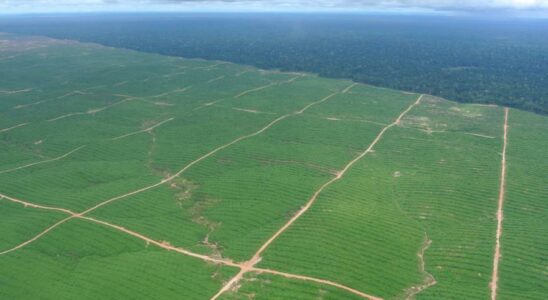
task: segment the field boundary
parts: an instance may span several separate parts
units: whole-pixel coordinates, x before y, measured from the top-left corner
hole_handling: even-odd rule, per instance
[[[26,208],[27,207],[38,209],[59,211],[70,215],[70,216],[59,221],[45,230],[34,238],[23,243],[14,248],[1,252],[0,255],[7,254],[23,247],[41,237],[59,225],[68,221],[74,218],[84,220],[105,226],[142,240],[145,241],[147,246],[151,244],[163,249],[176,252],[183,255],[196,258],[208,262],[242,269],[247,267],[247,263],[236,263],[229,259],[220,259],[193,252],[180,247],[176,247],[165,241],[161,242],[155,240],[137,232],[128,229],[124,227],[94,218],[84,216],[67,209],[57,207],[45,206],[36,204],[0,194],[0,200],[5,199],[22,205]],[[250,271],[258,273],[267,273],[280,276],[287,278],[313,282],[328,285],[342,289],[367,299],[374,300],[381,300],[381,298],[369,295],[355,289],[346,286],[339,283],[327,280],[306,276],[278,271],[270,269],[252,268]]]
[[[99,208],[118,200],[150,190],[171,181],[179,176],[194,165],[205,159],[226,148],[241,141],[255,136],[260,134],[276,124],[277,123],[289,117],[301,114],[309,108],[313,106],[324,102],[330,99],[340,93],[346,93],[357,83],[354,83],[344,89],[344,90],[332,93],[325,97],[317,101],[310,103],[300,110],[286,114],[275,119],[260,129],[250,134],[241,136],[226,144],[220,146],[191,162],[185,166],[176,173],[154,184],[117,196],[101,202],[79,213],[75,213],[71,212],[72,214],[68,219],[79,216],[83,216]],[[53,229],[54,228],[64,223],[64,222],[59,222],[47,228],[32,239],[21,244],[12,249],[7,250],[1,253],[0,254],[13,251],[29,244]],[[10,199],[10,197],[4,195],[5,198]]]
[[[425,94],[421,94],[416,101],[410,105],[391,123],[383,128],[377,135],[370,144],[368,148],[347,164],[345,166],[335,177],[325,183],[316,190],[312,196],[302,208],[265,242],[247,262],[243,264],[241,271],[225,284],[218,293],[213,296],[210,300],[215,300],[238,283],[243,277],[245,273],[252,271],[256,264],[260,262],[262,253],[270,246],[272,242],[282,234],[297,220],[312,206],[322,191],[333,183],[341,179],[344,175],[353,165],[367,154],[371,152],[373,148],[383,136],[385,132],[392,127],[400,124],[402,118],[414,107],[420,104],[421,100]],[[343,93],[347,92],[351,89],[352,86],[344,90]],[[370,295],[369,299],[374,299],[376,298]]]
[[[37,165],[56,161],[64,158],[85,147],[87,145],[83,145],[76,148],[60,156],[53,158],[36,162],[27,164],[22,166],[16,167],[9,169],[4,170],[0,170],[0,174],[7,173],[15,171],[29,167]]]
[[[20,123],[22,124],[18,124],[7,128],[0,129],[0,133],[7,132],[14,129],[24,126],[28,125],[30,123]]]
[[[115,103],[111,104],[99,109],[91,109],[85,112],[74,112],[59,116],[53,119],[45,120],[45,122],[49,122],[68,117],[77,115],[94,114],[115,105],[121,104],[123,102],[127,101],[140,100],[147,101],[148,97],[154,99],[155,96],[136,97],[134,96],[119,94],[114,94],[114,96],[123,97],[124,99]],[[175,119],[175,117],[171,117],[171,118],[161,121],[150,127],[145,129],[138,130],[125,134],[111,138],[105,139],[108,141],[112,141],[135,135],[142,133],[150,132],[157,127],[162,125]],[[10,172],[40,164],[52,162],[63,158],[88,145],[83,145],[78,148],[57,158],[39,161],[22,166],[4,170],[0,170],[0,174]],[[289,79],[277,82],[271,82],[269,86],[279,85],[289,83],[303,76],[297,76]],[[31,124],[28,122],[26,123],[22,123],[8,128],[0,129],[0,133],[6,132],[17,128]],[[197,105],[192,111],[215,104],[220,101],[225,100],[225,98],[213,102]],[[57,99],[63,98],[70,95],[77,94],[89,94],[87,93],[76,90],[77,91],[72,91],[56,98]],[[26,106],[46,102],[49,100],[43,100],[37,102],[25,105]],[[179,91],[187,90],[190,87],[187,87]],[[232,98],[236,98],[239,96],[237,95]],[[166,94],[171,92],[167,92]]]
[[[499,271],[498,268],[501,255],[501,245],[500,240],[502,236],[503,210],[506,182],[506,155],[508,136],[508,124],[509,108],[505,107],[504,110],[503,140],[503,144],[501,162],[501,170],[499,192],[498,204],[497,213],[497,227],[495,239],[495,246],[493,260],[493,265],[492,278],[490,283],[491,293],[491,300],[497,300],[498,279],[498,275]]]
[[[36,204],[17,199],[0,193],[0,199],[6,199],[11,201],[28,207],[40,209],[57,211],[69,214],[69,216],[48,227],[33,238],[22,243],[10,249],[0,252],[0,255],[7,254],[22,248],[42,237],[57,227],[74,218],[81,219],[100,224],[104,226],[110,227],[145,241],[148,244],[153,244],[159,247],[186,255],[201,259],[205,261],[236,267],[247,272],[256,265],[248,262],[239,263],[235,263],[231,260],[219,259],[192,252],[182,248],[172,246],[168,243],[156,241],[141,234],[117,225],[93,218],[84,215],[88,213],[119,199],[145,191],[170,181],[177,177],[193,165],[223,149],[243,140],[257,135],[265,131],[277,123],[289,117],[302,114],[311,107],[322,103],[337,95],[346,93],[358,83],[353,83],[340,91],[334,92],[317,101],[308,104],[301,109],[276,118],[265,126],[254,133],[242,136],[232,141],[213,150],[188,164],[183,168],[173,175],[153,185],[142,188],[110,199],[102,202],[80,213],[77,213],[67,209]],[[376,300],[380,298],[366,294],[354,289],[332,281],[299,275],[281,272],[273,270],[254,268],[255,272],[266,272],[279,275],[284,274],[283,277],[312,281],[338,287],[368,299]],[[398,123],[401,118],[409,109],[420,101],[421,96],[417,101],[401,115],[390,127]],[[342,176],[342,173],[336,176]]]
[[[310,102],[300,109],[277,117],[261,128],[251,133],[241,136],[206,153],[187,164],[174,174],[162,179],[158,182],[103,201],[81,212],[76,212],[69,209],[38,204],[17,199],[0,193],[0,200],[4,199],[21,205],[27,208],[58,212],[68,215],[64,218],[53,219],[51,223],[56,222],[32,238],[10,249],[0,252],[1,256],[22,248],[44,236],[59,226],[73,219],[78,219],[100,225],[144,241],[147,245],[151,244],[168,251],[172,251],[207,262],[232,267],[239,268],[240,272],[227,283],[223,285],[220,291],[212,299],[216,298],[235,283],[239,281],[243,275],[249,272],[260,274],[265,273],[292,279],[313,282],[338,288],[367,299],[377,300],[381,298],[367,294],[363,292],[333,281],[279,271],[270,269],[255,267],[260,261],[262,253],[299,218],[313,205],[320,194],[333,183],[341,179],[352,166],[367,154],[374,151],[373,149],[383,136],[387,130],[394,126],[399,126],[402,119],[410,110],[421,102],[424,94],[419,95],[415,102],[411,103],[391,124],[380,124],[381,129],[366,149],[345,165],[342,170],[332,173],[334,177],[315,190],[304,206],[264,243],[257,251],[250,260],[243,262],[235,262],[231,259],[214,257],[193,252],[183,248],[172,246],[168,241],[158,241],[144,235],[121,226],[85,215],[115,201],[149,190],[171,181],[196,164],[205,159],[228,147],[246,139],[259,135],[284,119],[302,114],[310,108],[329,100],[339,94],[346,94],[359,83],[353,83],[343,89],[333,92],[319,100]],[[70,117],[87,114],[92,116],[111,107],[130,101],[137,100],[153,99],[176,93],[185,92],[190,86],[152,96],[138,97],[123,95],[121,100],[104,106],[83,111],[69,113],[46,120],[43,122],[51,122]],[[307,75],[298,73],[288,79],[280,80],[267,80],[269,84],[246,90],[235,95],[219,99],[215,103],[228,99],[237,99],[251,93],[259,91],[274,86],[291,83]],[[62,159],[87,146],[83,145],[57,157],[31,163],[4,171],[0,170],[0,174]],[[176,117],[172,117],[154,124],[150,127],[118,136],[106,140],[116,140],[137,134],[150,132],[165,123],[171,121]],[[226,62],[221,62],[213,65],[193,68],[197,69],[209,70]],[[0,132],[8,131],[31,123],[25,123],[8,128],[0,129]],[[222,80],[225,76],[210,79],[207,83]],[[57,98],[63,98],[75,92],[73,91]],[[129,81],[117,83],[113,86],[123,85]],[[207,106],[211,103],[201,104],[198,108]],[[35,103],[42,103],[45,101],[39,101]]]
[[[154,129],[162,125],[175,119],[175,117],[172,117],[165,120],[159,122],[147,128],[129,133],[118,136],[113,138],[109,138],[108,140],[112,141],[121,139],[138,134],[147,132],[151,132]]]

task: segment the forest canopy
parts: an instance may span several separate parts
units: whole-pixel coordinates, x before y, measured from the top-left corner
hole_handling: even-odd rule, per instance
[[[448,17],[345,15],[251,14],[93,14],[91,15],[25,16],[0,17],[0,31],[37,35],[76,40],[167,55],[222,60],[272,69],[312,72],[327,77],[352,79],[359,82],[415,92],[426,93],[457,101],[505,105],[544,114],[548,113],[548,20],[513,20]]]

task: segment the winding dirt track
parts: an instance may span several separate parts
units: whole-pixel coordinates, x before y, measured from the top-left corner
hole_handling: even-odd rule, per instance
[[[21,200],[2,194],[0,194],[0,199],[5,199],[22,205],[26,207],[38,208],[39,209],[50,210],[57,211],[68,214],[73,215],[77,214],[71,211],[71,210],[60,208],[48,206],[40,205]]]
[[[46,120],[46,122],[51,122],[70,117],[80,115],[84,115],[86,114],[93,115],[96,113],[103,111],[107,109],[118,105],[126,102],[135,100],[138,98],[129,97],[128,98],[112,103],[102,107],[88,110],[84,112],[76,112],[70,113]]]
[[[39,205],[0,194],[0,200],[5,199],[28,207],[47,210],[53,210],[62,212],[71,215],[71,216],[61,220],[54,226],[48,228],[39,235],[32,239],[12,249],[0,253],[0,255],[9,253],[23,247],[28,244],[44,235],[53,229],[59,224],[64,223],[73,218],[82,219],[115,229],[144,241],[148,244],[152,244],[169,251],[173,251],[188,256],[200,259],[207,262],[224,265],[241,269],[249,267],[248,263],[236,263],[228,259],[220,259],[192,252],[182,248],[173,246],[166,242],[159,242],[137,232],[129,230],[124,227],[109,223],[104,221],[89,217],[82,216],[67,209]],[[267,273],[293,279],[315,282],[332,286],[348,291],[367,299],[376,300],[381,299],[332,281],[294,274],[276,271],[276,270],[256,268],[250,268],[249,271],[259,273]]]
[[[47,228],[43,231],[31,239],[24,242],[10,249],[0,252],[0,256],[1,255],[7,254],[22,248],[33,242],[37,240],[46,234],[60,225],[68,221],[74,217],[72,216],[66,218],[61,220],[53,225]]]
[[[218,147],[206,154],[191,162],[185,166],[176,173],[156,183],[109,199],[99,203],[96,205],[78,214],[74,213],[68,219],[77,217],[75,215],[83,216],[101,207],[121,199],[150,190],[171,181],[179,176],[194,165],[203,160],[228,147],[241,141],[260,134],[279,122],[291,116],[301,114],[308,108],[326,101],[338,94],[347,92],[355,85],[354,83],[340,92],[335,92],[319,100],[306,105],[303,109],[278,117],[262,128],[255,132],[247,135],[242,136],[228,143]],[[21,248],[29,244],[66,221],[59,222],[46,229],[42,232],[30,240],[23,243],[13,248],[0,253],[1,254],[8,253]],[[7,199],[10,199],[6,196]]]
[[[7,90],[0,90],[0,93],[5,94],[13,94],[29,92],[33,90],[32,88],[26,88],[28,89],[14,90],[11,91]]]
[[[218,77],[208,80],[210,81],[207,81],[207,83],[211,83],[221,80],[227,76],[223,75]]]
[[[123,139],[123,138],[138,134],[152,131],[154,129],[164,124],[173,120],[174,120],[173,116],[172,118],[167,119],[156,124],[150,127],[140,130],[126,134],[116,137],[108,139],[110,140],[116,140]]]
[[[186,166],[174,175],[157,183],[123,195],[112,198],[100,203],[93,207],[79,214],[64,209],[54,208],[50,208],[15,199],[6,195],[0,194],[0,199],[3,198],[31,207],[61,211],[72,215],[47,228],[32,238],[10,249],[0,252],[0,255],[9,253],[22,248],[31,243],[37,240],[55,228],[75,217],[81,216],[109,203],[133,195],[149,190],[172,180],[181,174],[193,165],[223,149],[244,139],[257,135],[269,128],[273,125],[289,116],[287,115],[279,118],[273,121],[265,127],[258,131],[252,134],[238,138],[230,143],[222,146],[212,151],[192,162]],[[28,124],[30,123],[24,123],[9,128],[1,129],[0,132],[8,131]],[[318,103],[325,101],[335,95],[337,93],[334,93],[317,102]],[[130,96],[121,95],[127,99],[123,100],[138,99]],[[281,83],[286,83],[291,82],[298,77],[295,77]],[[23,167],[29,167],[43,162],[38,162]],[[255,91],[256,89],[245,91],[247,93]],[[9,169],[3,172],[11,171]],[[158,127],[160,124],[156,124]]]
[[[249,261],[243,264],[241,271],[224,285],[220,291],[210,299],[214,300],[237,284],[242,278],[245,273],[252,271],[254,267],[261,259],[261,255],[271,244],[275,240],[309,209],[324,189],[333,183],[341,179],[344,175],[353,165],[367,154],[372,151],[373,147],[377,144],[387,130],[394,126],[398,125],[403,117],[414,107],[419,104],[424,95],[420,95],[417,100],[399,115],[396,120],[382,129],[371,143],[368,148],[350,162],[332,179],[325,183],[318,189],[301,209],[286,223],[266,241],[252,257]],[[344,89],[343,93],[348,92],[354,85]],[[365,298],[375,299],[375,297],[367,295],[369,296]]]
[[[422,95],[404,111],[397,118],[394,122],[384,127],[364,152],[350,162],[331,180],[320,187],[309,200],[306,205],[268,240],[262,246],[249,261],[241,263],[235,263],[230,260],[219,259],[199,254],[161,242],[156,241],[141,234],[113,224],[93,218],[84,215],[114,201],[149,190],[172,180],[177,177],[195,164],[213,155],[219,151],[243,140],[260,134],[284,119],[292,116],[301,114],[311,107],[326,101],[338,94],[346,93],[357,84],[353,83],[340,92],[335,92],[315,102],[309,104],[299,110],[279,117],[254,133],[242,136],[209,152],[188,164],[172,176],[164,179],[157,183],[104,201],[80,213],[76,213],[66,209],[39,205],[24,201],[0,194],[0,197],[29,207],[50,210],[54,210],[69,214],[68,217],[47,228],[35,237],[13,248],[0,253],[5,254],[21,248],[35,241],[55,228],[71,219],[76,218],[82,219],[110,227],[162,248],[211,262],[240,268],[240,272],[227,283],[212,299],[215,299],[239,281],[246,272],[268,273],[289,278],[311,281],[329,285],[343,289],[367,299],[380,299],[335,282],[306,276],[287,273],[267,269],[255,268],[256,264],[261,260],[260,256],[272,242],[303,214],[308,210],[322,191],[332,183],[340,179],[353,164],[370,152],[388,129],[399,124],[401,120],[414,106],[418,105],[424,95]],[[288,80],[290,82],[299,77]]]
[[[346,286],[338,283],[327,280],[319,279],[311,277],[282,272],[276,271],[276,270],[257,268],[251,268],[250,271],[258,273],[265,273],[282,276],[286,278],[295,279],[314,282],[335,287],[342,289],[354,294],[362,297],[366,299],[375,300],[380,300],[383,298],[376,297]]]
[[[85,145],[76,148],[70,151],[69,152],[55,158],[50,159],[36,162],[21,166],[10,169],[2,170],[1,169],[0,174],[5,173],[7,173],[22,169],[33,166],[37,165],[56,161],[64,158],[81,149],[85,147]]]
[[[214,263],[221,264],[234,267],[240,267],[239,264],[233,262],[229,260],[219,259],[196,253],[187,250],[182,248],[172,246],[168,243],[164,242],[159,242],[143,235],[134,231],[132,231],[121,226],[116,225],[103,221],[94,218],[82,216],[75,216],[78,218],[86,220],[100,224],[105,226],[110,227],[140,239],[144,241],[148,244],[153,244],[161,248],[168,250],[173,251],[189,256],[201,259],[202,260]]]
[[[155,184],[121,195],[102,202],[92,207],[81,213],[83,215],[95,210],[100,207],[108,204],[114,201],[133,195],[146,191],[171,181],[179,176],[194,165],[203,160],[226,148],[246,139],[253,137],[262,133],[270,128],[277,123],[291,116],[303,113],[307,109],[314,105],[324,102],[338,94],[340,92],[335,92],[317,101],[309,104],[304,108],[296,112],[290,113],[279,117],[257,131],[247,135],[242,136],[228,143],[218,147],[206,154],[191,162],[174,174]],[[344,89],[348,91],[348,88]]]
[[[41,237],[59,225],[64,223],[74,218],[81,219],[100,224],[117,230],[138,238],[144,241],[148,244],[153,244],[161,248],[178,252],[185,255],[195,257],[206,261],[234,267],[238,267],[240,265],[229,260],[220,259],[214,258],[189,251],[185,249],[172,246],[168,243],[164,243],[156,241],[139,233],[130,230],[123,227],[90,217],[83,216],[82,214],[76,213],[68,209],[48,206],[40,205],[14,198],[0,193],[0,200],[5,199],[15,203],[21,204],[25,207],[29,207],[39,209],[56,211],[64,213],[70,216],[61,220],[46,229],[34,238],[23,243],[13,248],[3,252],[0,252],[0,255],[7,254],[25,246]]]
[[[283,84],[291,83],[295,81],[297,79],[303,77],[303,75],[299,75],[291,78],[287,80],[285,80],[278,82],[272,82],[266,85],[265,85],[247,90],[240,93],[233,97],[236,99],[253,92],[256,92],[267,88],[273,86]]]
[[[496,300],[497,296],[498,278],[498,270],[499,262],[501,255],[501,249],[500,239],[502,235],[503,209],[504,200],[505,192],[506,170],[506,156],[508,128],[508,121],[509,109],[505,107],[504,112],[504,127],[503,144],[501,164],[501,172],[499,194],[497,214],[497,223],[496,240],[493,264],[492,279],[490,284],[491,292],[491,299]]]
[[[29,124],[30,123],[21,123],[23,124],[19,124],[8,128],[0,129],[0,133],[9,131],[19,127],[25,126]]]
[[[158,98],[162,97],[176,93],[181,93],[186,91],[192,87],[190,86],[186,86],[188,87],[181,88],[159,94],[151,96],[149,96],[147,97],[154,98]]]
[[[256,88],[253,88],[242,92],[233,97],[235,98],[239,98],[249,93],[255,92],[264,89],[268,88],[268,87],[276,85],[277,84],[273,82]]]
[[[222,65],[229,64],[229,62],[225,62],[221,61],[221,62],[216,63],[212,65],[207,66],[195,67],[191,69],[193,70],[206,70]]]
[[[5,199],[28,207],[40,209],[58,211],[68,214],[69,216],[52,225],[31,239],[12,248],[0,253],[0,255],[6,254],[20,249],[37,240],[58,226],[74,218],[78,218],[100,224],[120,231],[140,239],[144,241],[148,244],[153,244],[164,249],[176,252],[210,262],[240,268],[239,274],[243,274],[249,271],[279,275],[289,278],[311,281],[329,285],[343,289],[368,299],[381,299],[343,285],[338,283],[322,279],[276,271],[275,270],[254,268],[256,261],[250,261],[242,263],[235,263],[230,260],[215,258],[192,252],[182,248],[172,246],[168,243],[160,242],[154,240],[141,234],[117,225],[93,218],[84,215],[100,207],[119,199],[145,191],[170,181],[182,173],[193,165],[221,150],[240,141],[259,134],[271,127],[278,122],[291,116],[301,114],[309,108],[326,101],[340,93],[346,93],[357,84],[354,83],[339,92],[335,92],[315,102],[310,103],[298,111],[284,115],[274,120],[259,130],[251,134],[240,137],[229,143],[217,148],[187,165],[177,173],[155,184],[105,201],[79,214],[67,209],[40,205],[17,199],[0,193],[0,199]],[[240,277],[232,280],[239,280]],[[397,121],[399,122],[400,116]]]

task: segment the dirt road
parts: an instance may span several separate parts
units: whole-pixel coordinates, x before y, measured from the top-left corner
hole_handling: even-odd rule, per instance
[[[498,275],[499,271],[498,268],[501,255],[501,248],[500,239],[502,235],[503,209],[505,191],[506,169],[506,154],[508,135],[508,121],[509,109],[505,107],[504,112],[504,125],[503,144],[501,164],[501,171],[499,193],[498,205],[497,212],[497,223],[496,240],[493,264],[492,279],[490,284],[491,292],[491,299],[496,300],[497,296],[498,280]]]
[[[168,242],[160,242],[134,231],[128,229],[124,227],[100,220],[75,213],[67,209],[39,205],[0,194],[0,200],[4,199],[29,207],[39,209],[59,211],[70,215],[70,216],[47,228],[43,232],[31,239],[11,249],[1,252],[0,255],[6,254],[19,249],[36,240],[55,228],[61,224],[66,222],[74,218],[85,220],[111,228],[145,241],[147,245],[151,244],[169,251],[173,251],[184,255],[200,259],[207,262],[233,267],[240,268],[240,276],[247,272],[266,273],[282,276],[288,278],[315,282],[332,286],[343,289],[367,299],[376,300],[381,299],[364,293],[335,282],[311,277],[288,273],[267,269],[253,268],[251,263],[236,263],[229,259],[221,259],[189,251],[183,248],[173,246]]]
[[[32,163],[17,167],[0,171],[0,174],[5,173],[7,173],[15,171],[29,167],[37,165],[56,161],[64,158],[85,147],[85,145],[76,148],[70,151],[69,152],[55,158],[45,160]]]
[[[372,151],[373,147],[377,144],[387,130],[394,126],[398,125],[403,117],[414,107],[419,104],[424,95],[420,95],[416,101],[412,104],[397,117],[394,122],[386,126],[382,129],[371,143],[368,148],[346,165],[341,171],[337,172],[336,176],[321,186],[314,193],[304,206],[277,231],[263,244],[246,264],[242,268],[240,272],[229,281],[222,288],[211,300],[214,300],[237,284],[242,278],[244,274],[252,270],[257,263],[260,262],[262,253],[282,234],[298,219],[311,207],[323,190],[335,182],[341,179],[344,175],[353,165],[367,154]],[[351,86],[343,90],[342,93],[348,92],[354,85]],[[301,111],[297,113],[303,113]]]

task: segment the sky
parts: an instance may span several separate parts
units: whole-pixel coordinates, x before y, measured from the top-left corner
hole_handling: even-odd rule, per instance
[[[530,13],[548,12],[548,0],[0,0],[0,13],[57,12],[128,11],[273,11],[317,11],[334,12],[345,11],[356,12],[360,11],[383,12],[463,13],[486,12],[503,12]]]

